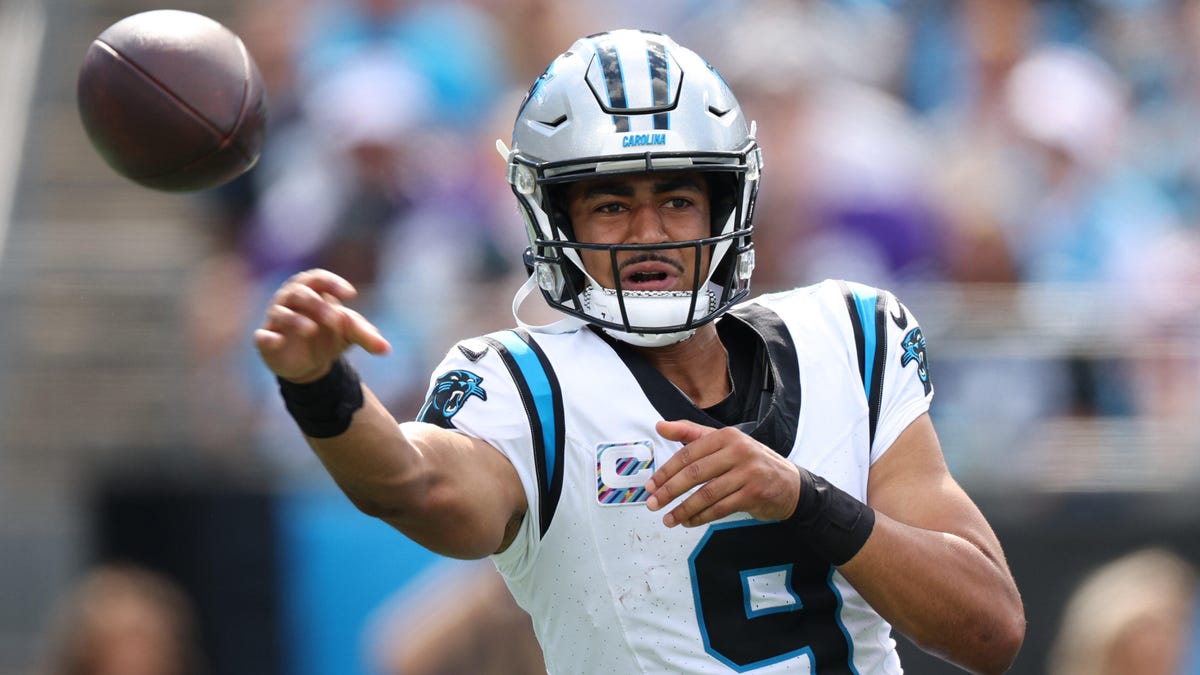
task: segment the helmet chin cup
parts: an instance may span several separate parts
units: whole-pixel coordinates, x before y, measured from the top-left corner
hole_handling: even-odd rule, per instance
[[[618,340],[637,347],[662,347],[677,344],[691,338],[695,334],[697,329],[692,329],[680,332],[655,334],[635,333],[620,331],[605,327],[601,329],[608,335]]]
[[[625,291],[619,295],[615,290],[589,283],[581,296],[585,313],[602,321],[633,326],[651,326],[658,327],[681,326],[689,323],[689,314],[692,319],[709,314],[715,306],[715,295],[711,290],[705,289],[698,293],[687,291]]]
[[[626,291],[619,295],[615,290],[590,283],[581,295],[584,313],[600,321],[606,333],[622,341],[639,346],[659,346],[677,343],[686,339],[695,333],[695,327],[675,332],[643,333],[635,330],[626,331],[611,327],[613,323],[635,327],[642,327],[697,326],[696,318],[710,315],[716,307],[716,294],[710,289],[706,288],[697,293],[686,291]]]

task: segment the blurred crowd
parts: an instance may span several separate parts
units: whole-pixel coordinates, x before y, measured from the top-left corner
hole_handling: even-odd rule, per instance
[[[1047,675],[1194,675],[1200,672],[1200,642],[1195,638],[1200,630],[1195,599],[1198,589],[1196,566],[1170,549],[1159,547],[1143,547],[1098,564],[1073,589],[1063,612],[1047,663]]]
[[[1009,429],[1056,417],[1136,416],[1187,423],[1200,393],[1200,362],[1189,349],[1199,338],[1200,295],[1189,291],[1200,278],[1200,142],[1192,127],[1200,92],[1200,0],[681,0],[587,3],[540,0],[260,0],[240,4],[230,24],[243,36],[267,80],[271,114],[270,138],[257,168],[209,200],[224,226],[213,239],[213,254],[197,275],[192,315],[197,435],[215,449],[244,446],[249,434],[270,471],[302,474],[312,459],[300,452],[264,369],[255,362],[248,339],[270,292],[291,273],[317,265],[340,273],[362,289],[358,307],[381,327],[396,349],[388,359],[350,357],[401,418],[416,412],[430,368],[456,339],[509,326],[511,296],[523,276],[524,231],[493,143],[511,134],[511,120],[529,83],[578,36],[622,26],[662,30],[707,56],[736,91],[764,146],[766,166],[756,221],[756,291],[770,291],[837,276],[894,289],[920,317],[928,303],[905,288],[1018,289],[989,304],[963,307],[1001,322],[1044,323],[1070,334],[1049,358],[995,362],[947,359],[935,376],[946,411],[1003,416]],[[933,363],[938,367],[937,324],[928,319]]]
[[[956,419],[978,438],[1009,440],[980,430],[984,420],[1019,444],[1037,423],[1066,419],[1141,419],[1196,434],[1200,374],[1200,145],[1200,0],[606,0],[246,0],[226,22],[246,41],[267,83],[271,117],[267,146],[256,169],[203,199],[217,222],[207,260],[190,274],[191,434],[219,467],[264,474],[290,487],[324,478],[278,400],[273,380],[254,354],[250,337],[270,294],[288,275],[316,265],[342,274],[361,290],[355,306],[382,329],[395,351],[381,360],[353,350],[348,357],[399,418],[416,414],[432,368],[457,339],[509,327],[512,295],[523,279],[524,229],[494,143],[510,136],[512,119],[529,84],[579,36],[625,26],[660,30],[708,57],[731,85],[756,128],[767,162],[756,217],[756,291],[779,290],[837,276],[896,290],[928,328],[940,430],[953,434]],[[405,643],[377,656],[382,671],[435,673],[447,655],[497,650],[536,660],[536,654],[482,633],[434,644],[441,652],[406,652]],[[180,604],[154,580],[109,570],[83,585],[66,634],[85,633],[92,595],[123,600],[136,581],[163,608]],[[1060,662],[1098,629],[1077,627],[1096,612],[1085,598],[1072,607],[1055,656]],[[937,349],[946,324],[975,334],[976,344],[1007,357]],[[487,604],[461,609],[508,628],[523,619]],[[421,626],[430,633],[461,618],[442,616]],[[1176,599],[1192,597],[1196,575],[1186,572],[1186,591],[1175,588]],[[109,671],[61,667],[60,672],[139,672],[127,666]]]
[[[63,593],[54,610],[53,621],[37,671],[41,675],[204,675],[209,672],[204,662],[193,601],[171,578],[147,568],[127,563],[102,564],[86,571],[72,588]]]

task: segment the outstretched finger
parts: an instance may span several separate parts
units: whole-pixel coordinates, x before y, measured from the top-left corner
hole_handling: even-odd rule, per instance
[[[339,309],[345,323],[345,339],[351,343],[359,345],[370,354],[377,355],[385,355],[391,351],[391,345],[377,328],[358,312],[344,306]]]

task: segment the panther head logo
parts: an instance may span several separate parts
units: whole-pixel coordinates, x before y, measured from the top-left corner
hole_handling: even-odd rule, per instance
[[[916,362],[918,376],[924,387],[924,392],[927,396],[932,389],[928,369],[926,347],[926,340],[919,326],[909,331],[905,336],[901,344],[903,351],[901,362],[902,368],[912,362]]]
[[[485,401],[487,400],[486,392],[480,385],[482,378],[474,373],[464,370],[451,370],[438,377],[435,384],[418,416],[419,421],[431,423],[446,428],[452,428],[451,418],[464,406],[470,397],[475,396]]]

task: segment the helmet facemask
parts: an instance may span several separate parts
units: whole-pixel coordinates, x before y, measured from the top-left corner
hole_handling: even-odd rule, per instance
[[[761,154],[735,100],[719,76],[699,57],[661,35],[636,31],[617,31],[580,40],[536,81],[518,115],[512,152],[498,143],[508,162],[508,178],[524,215],[531,245],[526,254],[526,265],[547,302],[560,311],[597,326],[616,338],[640,346],[662,346],[689,338],[699,326],[715,319],[748,294],[754,259],[750,225],[761,167]],[[710,205],[710,231],[705,238],[653,244],[590,244],[577,241],[562,197],[568,183],[593,178],[671,172],[692,172],[705,178]],[[692,277],[688,291],[646,291],[621,288],[619,261],[667,250],[678,250],[693,258]],[[608,99],[612,91],[597,92],[598,72],[612,85],[612,62],[631,63],[630,54],[648,56],[651,66],[645,87],[661,105],[615,109]],[[602,287],[583,265],[584,251],[602,250],[612,270],[613,287]],[[646,144],[661,145],[663,150],[631,152],[626,147]],[[620,83],[632,91],[638,83],[623,77]],[[632,95],[621,95],[620,101],[637,104]],[[640,133],[651,125],[660,132]]]

